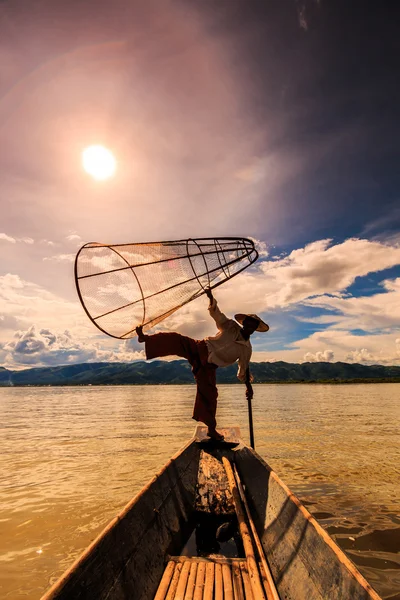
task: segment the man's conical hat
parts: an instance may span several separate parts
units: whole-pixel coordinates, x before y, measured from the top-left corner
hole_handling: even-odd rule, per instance
[[[259,321],[259,325],[256,330],[256,331],[263,332],[267,332],[269,329],[269,327],[258,315],[254,314],[245,314],[239,313],[234,316],[235,320],[237,321],[242,325],[244,320],[246,317],[250,317]]]

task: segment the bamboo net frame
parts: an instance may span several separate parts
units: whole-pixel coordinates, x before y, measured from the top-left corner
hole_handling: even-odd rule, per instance
[[[213,289],[230,279],[254,263],[259,255],[252,240],[246,238],[226,237],[126,244],[104,244],[93,242],[86,244],[78,251],[75,262],[75,280],[79,298],[89,318],[102,332],[119,339],[129,339],[136,335],[136,327],[141,325],[145,331],[168,317],[181,307],[205,293],[208,288]]]

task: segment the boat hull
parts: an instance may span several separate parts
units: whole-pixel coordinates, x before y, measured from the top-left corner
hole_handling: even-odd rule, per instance
[[[43,600],[150,600],[154,598],[165,568],[172,555],[176,561],[187,540],[196,515],[201,511],[230,515],[233,510],[230,497],[218,491],[226,488],[225,474],[222,467],[222,456],[226,457],[236,465],[259,536],[281,599],[292,600],[381,600],[379,596],[368,583],[353,564],[264,460],[241,440],[239,428],[223,429],[227,443],[215,445],[206,441],[205,428],[198,427],[194,438],[188,442],[106,528],[84,553],[49,591],[43,596]],[[195,556],[182,559],[196,561]],[[222,558],[216,558],[215,562],[221,562]]]

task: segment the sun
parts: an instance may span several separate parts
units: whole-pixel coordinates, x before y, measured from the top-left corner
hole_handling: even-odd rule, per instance
[[[84,149],[82,153],[82,162],[84,170],[96,180],[100,181],[108,179],[115,174],[117,164],[114,156],[110,150],[103,146],[99,145],[93,145]]]

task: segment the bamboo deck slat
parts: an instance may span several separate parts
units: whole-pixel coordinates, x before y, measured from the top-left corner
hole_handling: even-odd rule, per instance
[[[222,569],[222,565],[219,563],[215,563],[215,589],[214,594],[215,600],[223,600],[223,588]]]
[[[203,596],[205,577],[206,563],[200,563],[198,564],[196,581],[194,595],[194,600],[202,600]]]
[[[205,558],[201,557],[171,557],[166,567],[154,600],[254,600],[246,559],[229,559],[222,557]]]
[[[234,562],[232,566],[232,577],[234,594],[235,600],[244,600],[244,596],[242,580],[241,572],[239,564],[240,563]]]
[[[213,600],[214,585],[214,581],[215,565],[212,561],[206,564],[206,574],[204,592],[204,600]]]
[[[164,600],[170,584],[170,582],[174,572],[176,564],[174,561],[170,560],[168,563],[163,575],[156,594],[154,600]]]
[[[174,572],[166,598],[166,600],[174,600],[179,580],[180,574],[182,567],[182,563],[176,563]]]
[[[175,595],[175,600],[184,600],[185,594],[186,589],[188,580],[189,572],[191,565],[190,561],[185,561],[183,564],[180,575]]]
[[[193,600],[193,598],[195,587],[198,563],[193,561],[191,562],[190,563],[190,572],[187,586],[184,599],[187,600]]]
[[[232,579],[231,570],[231,566],[227,565],[228,564],[223,564],[222,566],[223,582],[224,592],[224,596],[225,600],[234,600],[233,592]]]
[[[240,565],[242,577],[244,588],[244,593],[246,600],[253,600],[253,595],[252,588],[248,571],[247,563],[243,562]]]

